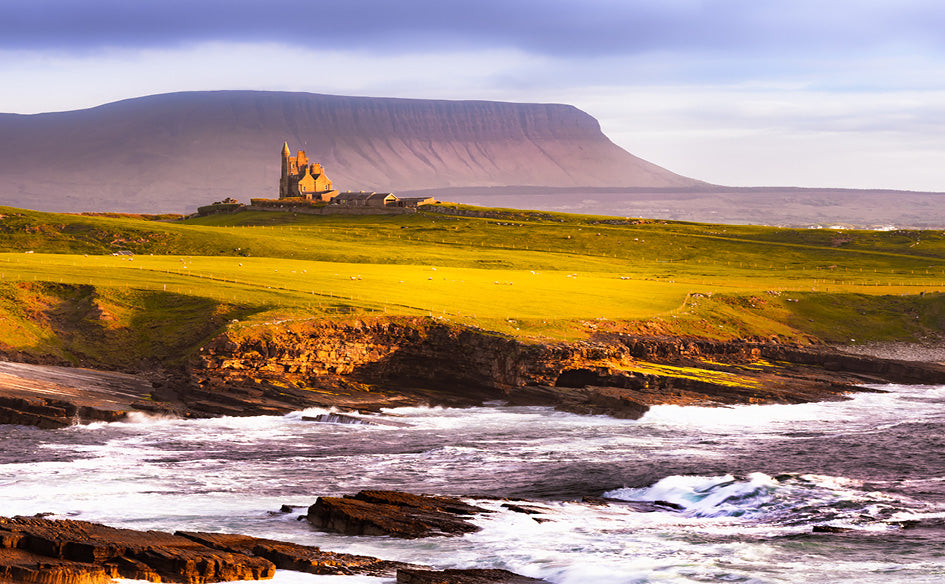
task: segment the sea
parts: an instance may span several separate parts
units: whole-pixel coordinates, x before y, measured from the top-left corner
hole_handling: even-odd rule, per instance
[[[361,416],[361,423],[346,423],[326,410],[308,410],[277,416],[191,420],[138,416],[121,423],[99,423],[52,430],[0,425],[0,516],[50,514],[126,528],[240,533],[445,568],[501,568],[560,584],[628,583],[945,583],[945,386],[888,386],[841,401],[808,404],[713,407],[655,406],[639,421],[574,415],[540,407],[512,407],[498,403],[472,408],[400,408]],[[354,537],[320,532],[299,518],[318,497],[357,493],[360,489],[392,489],[424,494],[456,495],[494,511],[473,519],[482,530],[465,536],[407,540],[384,537]],[[336,584],[392,583],[392,578],[310,575],[278,570],[274,582]],[[528,500],[543,510],[539,515],[520,514],[503,507],[504,499]],[[583,501],[585,497],[615,499],[606,505]],[[817,525],[838,528],[829,533],[814,532]],[[623,502],[659,502],[649,506]]]

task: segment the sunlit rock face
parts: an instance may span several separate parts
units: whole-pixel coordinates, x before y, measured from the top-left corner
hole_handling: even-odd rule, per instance
[[[84,110],[30,115],[0,114],[0,203],[43,210],[183,211],[225,197],[278,197],[280,149],[286,140],[322,164],[338,189],[397,191],[447,187],[523,185],[555,187],[685,187],[702,184],[639,159],[612,143],[602,132],[596,119],[569,105],[345,97],[302,93],[224,91],[175,93],[132,99]]]

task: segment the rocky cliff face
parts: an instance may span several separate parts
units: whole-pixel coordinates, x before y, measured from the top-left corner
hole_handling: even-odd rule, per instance
[[[366,409],[420,403],[470,406],[495,398],[518,404],[551,405],[571,412],[639,418],[652,403],[694,404],[789,403],[841,398],[846,392],[861,391],[857,384],[890,382],[945,383],[945,367],[847,355],[825,348],[808,348],[764,342],[649,337],[615,334],[575,343],[528,343],[479,330],[460,327],[431,319],[320,321],[224,333],[207,345],[190,372],[199,389],[183,390],[181,397],[198,413],[209,413],[235,395],[249,396],[268,407],[290,409],[316,405]]]
[[[639,418],[654,404],[715,405],[719,404],[786,403],[842,399],[847,392],[866,391],[861,384],[902,383],[945,384],[945,365],[846,354],[826,347],[807,347],[762,340],[719,341],[699,338],[658,337],[619,333],[603,333],[587,341],[542,343],[524,341],[431,318],[376,318],[371,319],[317,320],[226,330],[204,345],[186,366],[154,370],[138,376],[107,373],[72,375],[64,368],[8,366],[6,375],[15,383],[0,387],[0,423],[27,424],[50,428],[93,420],[115,420],[134,410],[188,416],[233,416],[276,415],[312,407],[371,410],[387,407],[423,405],[469,406],[500,399],[516,405],[541,405],[581,414],[603,414],[624,418]]]
[[[299,93],[223,91],[169,94],[133,99],[78,111],[28,115],[0,114],[0,203],[37,209],[65,211],[102,210],[137,212],[182,211],[229,195],[239,198],[278,196],[279,153],[284,140],[324,166],[328,175],[341,190],[403,190],[458,186],[488,186],[505,185],[682,187],[700,184],[633,156],[606,139],[593,117],[569,105],[342,97]]]

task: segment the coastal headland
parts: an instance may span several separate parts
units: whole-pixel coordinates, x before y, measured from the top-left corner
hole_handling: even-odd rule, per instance
[[[945,315],[945,236],[933,231],[796,230],[748,226],[740,227],[545,213],[434,204],[407,215],[313,215],[245,210],[186,219],[112,215],[60,215],[5,208],[0,221],[6,253],[0,254],[0,349],[8,361],[70,368],[46,370],[5,363],[0,413],[4,422],[52,428],[82,422],[120,419],[129,412],[201,417],[276,414],[312,407],[365,411],[407,405],[470,406],[492,401],[549,406],[570,412],[638,418],[653,404],[793,403],[838,398],[877,383],[943,383],[945,367],[934,363],[863,355],[870,343],[937,344]]]

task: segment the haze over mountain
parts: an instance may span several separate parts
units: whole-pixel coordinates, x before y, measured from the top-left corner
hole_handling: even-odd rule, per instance
[[[322,163],[337,189],[398,191],[454,187],[491,187],[511,185],[558,187],[635,187],[684,189],[705,184],[673,173],[630,154],[607,139],[595,118],[569,105],[347,97],[302,93],[233,91],[166,93],[126,100],[84,110],[28,115],[0,114],[0,203],[42,210],[66,211],[185,212],[226,196],[276,198],[280,168],[279,155],[284,139],[294,151],[303,148],[311,159]]]

